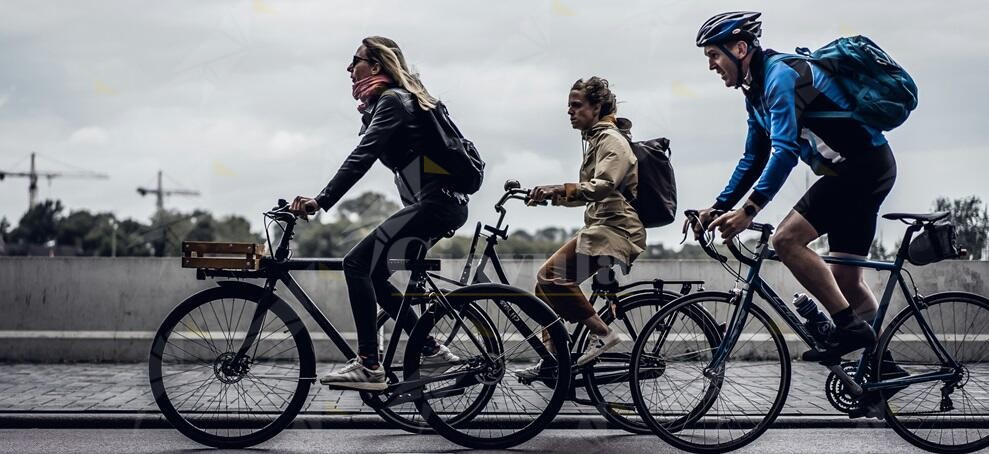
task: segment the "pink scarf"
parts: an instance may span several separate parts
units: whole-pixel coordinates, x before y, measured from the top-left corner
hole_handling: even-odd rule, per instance
[[[364,113],[367,107],[368,103],[373,102],[379,95],[393,84],[393,80],[386,74],[378,74],[380,75],[369,76],[357,81],[353,83],[352,92],[354,99],[360,101],[360,103],[357,108],[359,112]]]

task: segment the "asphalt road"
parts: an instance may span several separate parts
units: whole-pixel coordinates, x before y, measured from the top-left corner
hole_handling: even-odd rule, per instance
[[[80,429],[13,429],[0,431],[0,452],[24,454],[37,453],[179,453],[226,452],[207,448],[190,441],[172,429]],[[271,440],[247,451],[270,453],[395,453],[460,452],[465,450],[437,436],[412,435],[392,430],[288,430]],[[775,453],[879,453],[883,454],[923,452],[911,446],[889,429],[774,429],[738,453],[770,452]],[[508,452],[549,452],[590,454],[595,453],[659,453],[678,452],[653,436],[634,436],[611,430],[547,430],[534,439]]]

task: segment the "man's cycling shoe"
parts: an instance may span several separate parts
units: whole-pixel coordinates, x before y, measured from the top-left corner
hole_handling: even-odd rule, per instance
[[[803,353],[802,357],[803,361],[819,362],[829,364],[837,364],[843,355],[862,348],[870,348],[876,343],[876,335],[870,326],[862,320],[857,320],[845,326],[836,328],[829,337],[825,350],[811,350]]]

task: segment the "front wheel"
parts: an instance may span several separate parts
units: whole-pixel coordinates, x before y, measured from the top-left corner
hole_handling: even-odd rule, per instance
[[[432,432],[431,428],[419,414],[413,403],[409,402],[392,405],[386,403],[391,394],[384,392],[360,392],[361,400],[374,410],[383,419],[398,428],[407,432],[419,434]],[[376,326],[377,328],[379,346],[387,346],[394,330],[398,328],[390,315],[384,311],[378,311]],[[397,382],[402,373],[402,364],[393,362],[386,369],[390,381]],[[404,358],[405,350],[405,343],[400,341],[395,353],[395,358]],[[383,352],[379,352],[379,358],[383,360]]]
[[[642,420],[663,440],[679,449],[699,453],[725,452],[742,447],[758,438],[776,418],[784,405],[790,382],[790,358],[782,333],[766,313],[751,303],[737,338],[720,370],[710,370],[710,364],[729,333],[722,333],[723,326],[727,326],[738,307],[734,294],[718,292],[702,292],[680,298],[665,306],[647,323],[633,349],[630,384],[633,398]]]
[[[149,375],[153,397],[166,419],[180,432],[196,442],[219,448],[241,448],[258,444],[273,437],[291,423],[306,401],[315,373],[315,360],[311,340],[303,323],[289,305],[276,296],[267,311],[259,314],[260,331],[244,358],[237,357],[264,291],[254,285],[239,284],[212,288],[195,294],[178,305],[166,318],[156,333],[150,354]]]
[[[388,401],[396,396],[386,392],[371,393],[361,392],[361,399],[386,421],[407,432],[419,434],[434,432],[432,428],[421,415],[412,400],[395,404]],[[469,330],[477,337],[484,339],[484,347],[486,351],[495,352],[501,351],[500,339],[493,336],[485,336],[485,333],[493,333],[495,330],[486,315],[476,307],[470,306],[461,314],[465,322],[464,330]],[[406,343],[399,341],[392,363],[386,367],[390,382],[399,382],[398,377],[404,375],[404,360],[407,349]],[[387,346],[393,332],[396,328],[395,323],[387,313],[380,311],[378,317],[379,345]],[[475,416],[484,402],[476,398],[472,405],[464,405],[455,421],[466,421]],[[462,342],[446,342],[453,354],[462,356],[464,351]],[[442,340],[448,338],[450,333],[434,333],[435,338]],[[467,339],[466,331],[458,333],[460,339]],[[402,363],[396,359],[402,358]]]
[[[913,377],[933,373],[948,373],[950,378],[915,383],[905,387],[884,390],[886,421],[902,437],[914,445],[926,450],[945,453],[968,453],[989,447],[989,347],[989,300],[979,295],[954,292],[933,295],[918,302],[919,313],[910,306],[900,312],[884,331],[877,349],[880,380]],[[930,332],[951,358],[940,356],[927,336],[923,324],[930,328]]]
[[[523,443],[538,434],[558,413],[571,387],[569,338],[562,321],[547,305],[532,295],[519,289],[499,284],[478,284],[457,289],[446,295],[449,307],[437,304],[424,313],[410,338],[404,366],[405,382],[410,385],[418,381],[422,385],[415,403],[421,414],[436,432],[455,443],[474,449],[503,449]],[[448,346],[461,360],[459,364],[439,367],[426,361],[421,353],[429,338]],[[460,325],[455,314],[464,315],[469,308],[476,308],[485,313],[493,326],[492,330],[471,337]],[[470,407],[472,416],[468,419],[460,417]]]

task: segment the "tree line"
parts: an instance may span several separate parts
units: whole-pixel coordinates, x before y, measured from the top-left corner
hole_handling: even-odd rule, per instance
[[[265,231],[251,231],[250,223],[245,217],[233,215],[217,218],[203,209],[185,213],[171,210],[158,211],[148,222],[118,218],[111,212],[92,213],[87,210],[66,210],[60,201],[47,200],[29,209],[14,226],[6,218],[0,219],[0,255],[139,256],[181,256],[181,241],[265,242]],[[298,222],[293,248],[296,256],[319,257],[342,257],[384,219],[400,208],[396,203],[375,192],[366,192],[338,203],[333,213],[319,213],[309,222]],[[956,226],[958,242],[969,251],[968,259],[980,260],[985,258],[989,223],[989,215],[981,199],[975,195],[957,199],[937,198],[931,207],[935,211],[951,211],[950,221]],[[506,258],[549,255],[576,233],[576,228],[549,226],[532,231],[516,230],[498,245],[499,254]],[[648,245],[642,257],[652,259],[703,259],[707,256],[692,240],[678,250],[660,243]],[[430,252],[433,257],[464,258],[469,250],[473,228],[468,233],[439,241]],[[895,256],[899,243],[888,249],[878,240],[873,242],[872,259],[887,260]],[[818,240],[810,246],[821,252],[826,252],[826,241]],[[280,232],[275,228],[270,233],[274,242]]]

